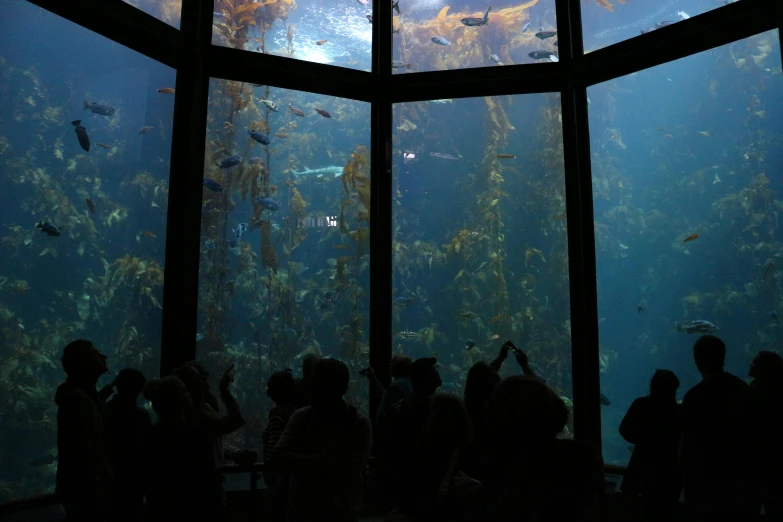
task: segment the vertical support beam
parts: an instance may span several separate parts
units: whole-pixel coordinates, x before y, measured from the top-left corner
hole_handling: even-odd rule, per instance
[[[392,9],[389,0],[374,0],[372,75],[374,98],[371,111],[371,129],[372,135],[371,156],[372,174],[371,211],[371,252],[370,269],[371,277],[370,288],[372,305],[370,311],[370,363],[382,383],[390,382],[389,367],[392,350],[392,174],[391,164],[392,136],[392,106],[387,92],[391,75]],[[370,400],[371,419],[375,419],[381,397],[371,389]]]
[[[207,115],[208,81],[204,67],[204,51],[211,41],[213,0],[185,0],[182,5],[181,36],[186,50],[178,58],[167,222],[167,237],[163,302],[163,324],[161,344],[161,375],[166,375],[179,365],[195,357],[195,341],[198,301],[199,255],[202,196],[202,185]]]
[[[585,83],[578,83],[574,73],[584,56],[582,34],[580,0],[556,0],[560,56],[560,65],[563,69],[563,84],[561,94],[565,164],[571,310],[572,352],[572,367],[575,437],[601,447],[600,401],[600,373],[598,359],[598,324],[596,271],[588,113]]]

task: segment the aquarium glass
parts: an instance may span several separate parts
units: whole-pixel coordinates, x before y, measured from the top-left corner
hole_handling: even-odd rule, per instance
[[[529,95],[439,100],[398,104],[393,108],[393,351],[414,357],[437,356],[443,384],[440,391],[462,395],[468,370],[476,363],[493,361],[507,339],[528,355],[534,369],[562,396],[571,398],[571,347],[568,258],[560,98],[558,94],[533,94]],[[503,376],[522,373],[512,352],[500,370]]]
[[[197,347],[198,358],[208,366],[216,387],[221,373],[234,364],[236,379],[234,389],[248,424],[227,440],[229,447],[260,450],[260,439],[272,404],[264,391],[271,373],[291,368],[295,377],[302,377],[302,358],[311,353],[340,359],[349,366],[352,378],[347,400],[366,413],[368,409],[368,382],[358,372],[368,365],[369,344],[370,108],[369,103],[246,83],[213,79],[210,83],[201,242]]]
[[[182,0],[122,0],[126,3],[133,6],[158,19],[178,29],[180,26]]]
[[[372,38],[372,0],[269,0],[254,3],[242,0],[215,0],[213,19],[213,44],[252,52],[268,54],[371,72]]]
[[[500,2],[477,0],[455,4],[444,0],[393,0],[393,64],[393,74],[413,72],[434,71],[558,61],[557,28],[554,0],[515,0]]]
[[[582,0],[582,10],[583,36],[585,52],[593,51],[689,18],[740,0]]]
[[[0,502],[53,491],[56,466],[56,421],[55,390],[65,377],[59,362],[64,345],[78,338],[89,338],[108,358],[109,373],[98,385],[106,384],[124,367],[135,367],[151,378],[159,373],[168,183],[174,96],[157,92],[157,88],[174,87],[175,71],[26,2],[9,2],[4,9],[0,45],[0,212],[0,400]],[[89,139],[89,152],[81,143],[77,131]],[[58,226],[59,237],[51,227],[35,228],[38,223]],[[71,123],[78,120],[81,130]]]
[[[678,399],[701,379],[693,361],[692,346],[701,333],[712,331],[727,343],[726,371],[747,379],[749,362],[759,350],[777,350],[783,340],[780,257],[783,250],[783,84],[778,31],[773,31],[588,88],[597,264],[601,385],[610,405],[602,406],[603,451],[606,464],[626,465],[630,457],[629,444],[621,438],[617,428],[634,399],[648,394],[650,380],[656,368],[674,370],[681,382]]]

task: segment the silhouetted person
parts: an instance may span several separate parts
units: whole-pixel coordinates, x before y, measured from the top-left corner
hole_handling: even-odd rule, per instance
[[[486,405],[493,392],[495,387],[502,380],[494,367],[482,361],[473,365],[468,372],[464,393],[464,403],[471,422],[474,437],[469,446],[462,451],[462,465],[465,472],[472,477],[479,479],[483,478],[484,472],[481,457],[481,447],[485,444],[484,429],[486,424],[485,419],[485,411]]]
[[[118,392],[106,406],[107,418],[107,433],[110,443],[111,465],[114,473],[114,477],[110,515],[111,521],[139,521],[143,504],[142,469],[141,464],[143,443],[151,424],[149,413],[145,409],[138,406],[138,398],[146,384],[146,379],[140,371],[128,368],[121,370],[114,381]]]
[[[603,464],[599,451],[584,442],[556,438],[566,426],[569,414],[566,404],[538,378],[514,375],[500,382],[487,405],[487,437],[495,444],[491,448],[492,475],[484,484],[487,501],[486,508],[480,520],[503,522],[534,520],[538,522],[591,521],[600,519],[604,487]]]
[[[676,393],[680,383],[676,375],[668,370],[657,370],[651,380],[649,396],[635,399],[620,425],[620,433],[625,440],[635,445],[621,489],[626,494],[641,494],[647,520],[654,521],[670,520],[674,517],[682,488],[682,478],[678,460],[678,451],[681,435],[681,409],[676,400]]]
[[[368,367],[364,372],[370,384],[382,398],[376,416],[376,424],[381,430],[385,425],[388,410],[393,407],[403,399],[411,395],[413,390],[410,377],[412,365],[412,361],[409,356],[401,354],[394,354],[391,359],[389,369],[392,380],[388,387],[385,389],[376,376],[372,367]]]
[[[424,431],[430,408],[430,399],[442,382],[438,371],[436,358],[421,358],[414,361],[411,368],[412,394],[398,403],[395,409],[391,412],[387,430],[384,434],[384,445],[381,461],[384,488],[389,488],[394,504],[399,506],[408,503],[409,499],[416,495],[415,486],[409,479],[425,456],[427,451],[423,444]]]
[[[188,423],[189,411],[193,406],[187,387],[175,376],[149,381],[145,389],[145,397],[150,400],[158,416],[158,422],[150,428],[143,448],[145,477],[143,482],[147,506],[145,521],[159,522],[184,521],[214,521],[219,520],[222,498],[218,475],[213,458],[212,439],[202,425]]]
[[[762,469],[760,475],[763,482],[761,490],[763,506],[768,520],[783,521],[783,448],[780,441],[780,433],[783,425],[783,360],[777,353],[761,350],[753,360],[749,370],[749,375],[752,379],[750,386],[753,393],[760,419],[760,433]]]
[[[57,388],[55,401],[58,406],[57,420],[58,426],[58,462],[56,482],[56,491],[60,496],[68,521],[95,522],[106,520],[106,511],[110,493],[111,472],[109,467],[104,428],[104,400],[95,387],[100,376],[107,372],[106,358],[89,340],[75,340],[64,348],[61,362],[68,379]]]
[[[302,358],[302,378],[296,381],[297,384],[296,407],[301,408],[310,405],[311,389],[311,379],[315,365],[322,359],[320,355],[313,353],[309,353]]]
[[[429,399],[430,407],[422,439],[422,458],[408,476],[411,494],[390,514],[387,520],[393,520],[395,511],[407,515],[411,520],[424,522],[473,520],[481,511],[481,483],[465,474],[461,469],[461,454],[471,442],[472,434],[470,419],[461,399],[449,394],[435,394]]]
[[[344,401],[343,397],[348,390],[350,377],[348,367],[340,361],[332,359],[323,359],[316,364],[312,375],[311,390],[312,405],[298,410],[291,416],[284,432],[274,450],[273,462],[276,468],[291,475],[288,514],[288,522],[307,522],[327,520],[334,522],[354,522],[358,520],[363,502],[364,470],[370,452],[372,441],[370,420]]]
[[[680,447],[680,460],[683,472],[686,509],[693,521],[732,520],[744,520],[759,513],[759,501],[754,498],[757,457],[754,446],[759,443],[755,438],[757,425],[750,388],[744,381],[724,371],[726,345],[717,337],[706,335],[699,338],[694,345],[694,360],[703,380],[687,392],[683,400],[683,435]]]
[[[288,490],[288,476],[277,472],[272,464],[273,450],[283,433],[291,416],[296,409],[295,405],[296,397],[296,382],[290,370],[273,373],[267,383],[267,396],[276,404],[269,413],[267,425],[262,435],[264,467],[263,476],[266,487],[265,494],[265,501],[269,508],[267,514],[278,520],[284,520],[286,511]]]

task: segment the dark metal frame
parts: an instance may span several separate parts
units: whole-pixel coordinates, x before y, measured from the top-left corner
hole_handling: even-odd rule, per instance
[[[184,0],[180,31],[118,0],[82,0],[73,3],[60,0],[26,0],[178,70],[177,74],[168,217],[161,370],[163,374],[195,356],[194,334],[196,330],[199,246],[202,188],[201,184],[207,111],[208,79],[213,76],[372,102],[372,193],[371,258],[370,361],[382,379],[387,379],[392,342],[391,312],[392,210],[391,160],[392,104],[409,101],[525,93],[560,92],[562,105],[570,280],[574,398],[576,436],[601,446],[599,397],[598,326],[587,94],[586,87],[783,26],[783,2],[776,0],[744,0],[585,55],[582,46],[580,0],[555,0],[559,33],[560,62],[452,71],[391,75],[391,7],[387,0],[374,0],[372,73],[211,46],[212,0]],[[370,397],[374,412],[380,397]]]

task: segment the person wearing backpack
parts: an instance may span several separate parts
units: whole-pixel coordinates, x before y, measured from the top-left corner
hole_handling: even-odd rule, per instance
[[[311,405],[293,413],[272,454],[272,464],[278,472],[290,474],[287,522],[305,522],[327,520],[331,522],[357,522],[362,508],[364,483],[364,472],[372,444],[372,430],[370,420],[344,401],[344,396],[348,389],[350,377],[348,368],[343,362],[333,359],[322,359],[315,365],[311,385]]]

